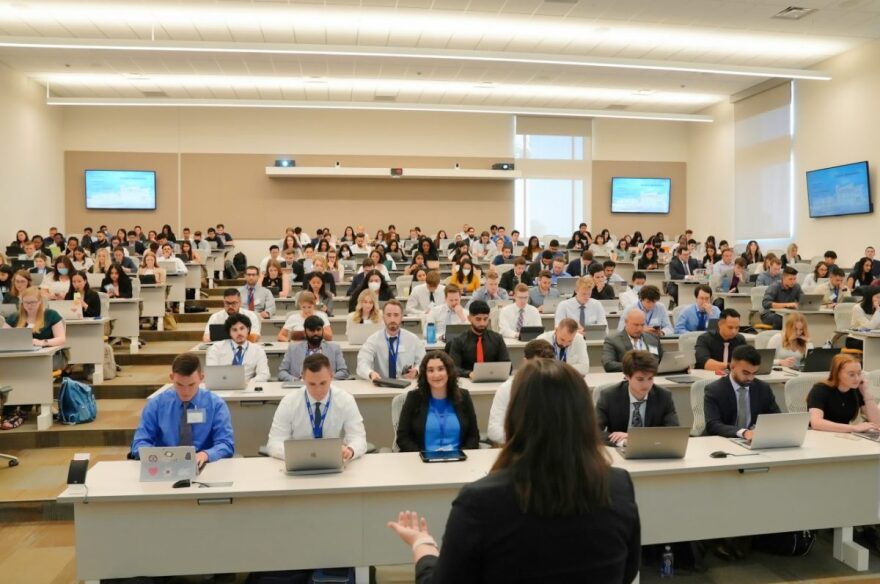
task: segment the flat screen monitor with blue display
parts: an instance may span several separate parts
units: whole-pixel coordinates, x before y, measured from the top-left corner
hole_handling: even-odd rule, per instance
[[[870,213],[873,211],[869,180],[868,164],[866,161],[810,171],[806,173],[807,190],[809,209],[810,218]]]
[[[104,170],[85,170],[85,182],[86,208],[100,210],[156,210],[156,171]]]
[[[611,212],[616,213],[633,213],[664,214],[669,213],[670,203],[671,178],[647,178],[613,177],[611,188]]]

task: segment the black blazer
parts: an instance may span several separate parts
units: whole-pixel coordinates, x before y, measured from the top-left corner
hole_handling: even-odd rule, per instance
[[[130,279],[124,279],[120,277],[119,284],[119,293],[118,297],[123,298],[132,298],[132,287]],[[104,280],[103,278],[101,289],[106,290],[106,285],[112,283],[109,275],[105,275]]]
[[[422,390],[414,389],[408,392],[400,415],[396,438],[399,449],[404,452],[421,451],[425,449],[425,429],[429,406],[428,401]],[[452,402],[460,427],[459,443],[462,449],[478,449],[480,436],[477,419],[473,403],[469,393],[466,389],[460,388],[462,399],[461,403]]]
[[[83,317],[101,317],[101,304],[99,295],[95,290],[89,289],[84,296],[83,301],[88,305],[87,309],[83,311]],[[72,285],[64,299],[69,300],[73,300],[75,291]]]
[[[499,284],[500,288],[506,289],[509,293],[513,293],[515,287],[514,280],[515,276],[513,268],[501,274]],[[530,273],[526,269],[519,278],[520,282],[528,286],[534,286],[534,279]]]
[[[678,257],[674,257],[669,264],[670,280],[683,280],[687,274],[685,273],[684,264]],[[690,274],[693,274],[694,270],[703,268],[699,261],[694,258],[689,258],[688,262],[688,266]]]
[[[424,556],[416,565],[416,583],[421,584],[533,584],[583,582],[598,583],[630,583],[638,573],[640,560],[640,521],[631,478],[624,469],[610,468],[610,507],[578,516],[547,518],[521,512],[508,469],[495,472],[463,487],[454,501],[446,526],[440,556]]]
[[[596,408],[598,423],[600,430],[608,433],[619,432],[627,432],[632,409],[627,381],[623,381],[615,387],[604,391],[599,396]],[[648,394],[645,406],[644,426],[652,427],[679,426],[679,422],[673,401],[671,392],[661,387],[654,385]]]
[[[706,428],[706,434],[732,438],[737,436],[737,404],[737,397],[728,375],[707,385],[705,391],[704,404]],[[749,429],[754,426],[759,415],[781,413],[769,384],[756,379],[749,385],[749,397],[751,418],[748,425]]]
[[[583,275],[587,275],[586,272],[583,274],[581,273],[582,269],[582,258],[576,258],[567,264],[565,271],[570,275],[574,277],[580,277]]]

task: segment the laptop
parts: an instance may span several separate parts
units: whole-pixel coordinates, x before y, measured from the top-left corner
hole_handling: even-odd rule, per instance
[[[16,257],[24,253],[23,249],[17,245],[6,246],[6,257],[9,258]]]
[[[225,328],[225,324],[210,324],[209,327],[209,337],[211,342],[226,340],[230,338]]]
[[[191,446],[179,446],[175,447],[139,447],[140,467],[140,482],[176,481],[186,479],[193,479],[198,475],[198,471],[195,448]]]
[[[701,378],[696,376],[690,375],[667,375],[665,379],[673,383],[690,385],[700,380]]]
[[[810,415],[807,411],[802,413],[791,413],[765,414],[759,415],[753,431],[753,436],[751,442],[737,438],[731,438],[730,440],[747,449],[781,448],[788,447],[800,447],[804,441],[809,424]]]
[[[205,367],[204,386],[208,389],[213,391],[230,390],[242,390],[246,388],[247,383],[245,376],[245,367],[238,365],[209,365]]]
[[[276,287],[268,286],[270,287],[266,287],[270,292],[273,297],[274,298],[278,298],[280,294],[280,289]]]
[[[12,266],[13,272],[20,270],[29,270],[35,266],[35,262],[32,260],[12,259]]]
[[[530,341],[535,339],[546,331],[543,326],[523,326],[520,330],[519,341]]]
[[[768,375],[772,373],[772,370],[776,353],[776,349],[757,349],[761,359],[761,363],[757,372],[756,375]]]
[[[141,285],[154,285],[157,283],[156,276],[152,274],[148,275],[140,275],[139,278]]]
[[[40,274],[36,273],[31,275],[31,285],[35,287],[39,287],[42,283],[45,277],[45,274]]]
[[[670,373],[678,373],[685,372],[695,364],[694,353],[689,351],[664,351],[658,367],[657,374],[662,375]]]
[[[686,454],[691,427],[635,427],[628,430],[626,443],[617,450],[624,459],[682,459]]]
[[[451,324],[446,326],[445,333],[445,338],[446,342],[450,341],[454,338],[459,335],[464,334],[471,328],[471,324]]]
[[[563,299],[559,297],[546,297],[543,303],[543,314],[555,314],[556,311],[559,304]]]
[[[607,330],[607,326],[602,324],[595,325],[585,325],[583,333],[584,339],[587,341],[596,341],[605,339]]]
[[[0,353],[11,352],[31,352],[39,350],[33,344],[33,338],[31,329],[25,328],[10,328],[6,329],[0,329]]]
[[[60,300],[56,301],[48,301],[48,308],[52,309],[59,313],[65,321],[83,320],[83,313],[82,304],[71,300]]]
[[[619,313],[619,299],[604,299],[599,301],[606,315]]]
[[[803,294],[798,304],[798,311],[816,311],[821,309],[824,297],[824,294]]]
[[[472,375],[472,381],[477,382],[494,382],[507,380],[510,375],[512,364],[511,362],[485,362],[481,363],[475,363]]]
[[[826,372],[830,371],[831,362],[834,356],[840,352],[841,348],[818,348],[816,349],[808,350],[804,359],[801,365],[801,372]]]
[[[171,275],[178,273],[178,267],[176,262],[172,261],[159,261],[158,266],[166,271],[166,274]]]
[[[412,384],[412,380],[405,378],[380,378],[372,382],[373,384],[379,387],[398,389],[406,389]]]
[[[342,450],[343,442],[342,438],[323,438],[317,439],[285,440],[284,445],[285,466],[287,475],[297,476],[339,473],[344,470],[344,462],[342,456]]]
[[[556,283],[556,287],[561,296],[566,295],[570,296],[574,293],[578,278],[570,277],[572,278],[558,278]]]
[[[376,332],[384,329],[384,325],[381,323],[363,323],[349,326],[347,330],[347,342],[351,345],[363,345],[370,336]]]

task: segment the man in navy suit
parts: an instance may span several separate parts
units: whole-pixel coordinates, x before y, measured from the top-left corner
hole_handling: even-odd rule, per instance
[[[340,380],[348,379],[349,374],[345,360],[339,344],[323,339],[324,323],[320,316],[313,315],[306,318],[303,326],[306,339],[302,342],[290,343],[280,366],[277,378],[281,381],[301,380],[302,376],[302,368],[305,358],[310,355],[320,353],[327,357],[335,379]]]
[[[697,259],[690,257],[690,250],[687,246],[678,248],[678,255],[671,260],[669,264],[669,274],[671,280],[684,280],[687,276],[692,276],[695,270],[703,267]],[[671,282],[667,284],[667,293],[674,298],[679,305],[678,299],[678,288],[677,284]]]

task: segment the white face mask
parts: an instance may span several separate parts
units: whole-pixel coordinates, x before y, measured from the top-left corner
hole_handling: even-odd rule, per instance
[[[633,291],[637,293],[642,289],[643,285],[633,285],[632,288]]]
[[[368,284],[368,288],[372,291],[376,292],[380,289],[381,285],[379,282],[369,282]]]
[[[462,273],[466,276],[470,275],[471,271],[470,269],[464,269],[463,268]]]

